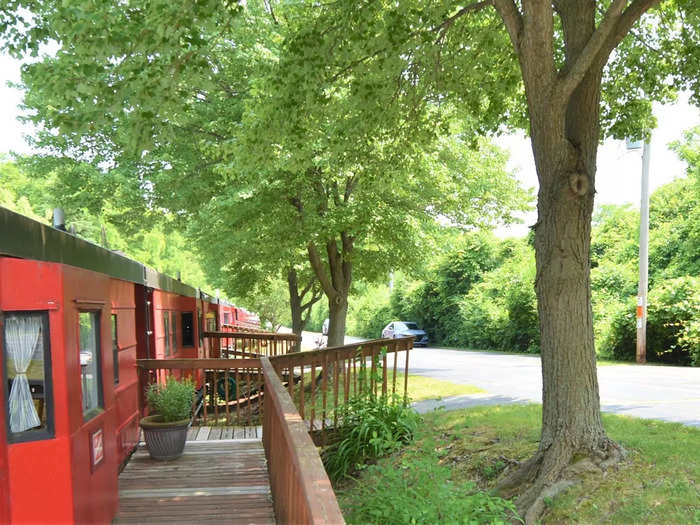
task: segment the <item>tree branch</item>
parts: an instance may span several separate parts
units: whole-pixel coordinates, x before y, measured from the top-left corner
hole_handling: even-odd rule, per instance
[[[323,291],[319,288],[314,288],[312,295],[308,302],[301,305],[301,310],[303,311],[309,309],[317,302],[323,297]]]
[[[609,55],[629,31],[634,24],[644,12],[661,0],[634,0],[626,10],[625,7],[629,0],[613,0],[603,19],[582,51],[570,67],[563,68],[554,89],[552,104],[564,104],[592,67],[603,67]]]
[[[311,241],[307,245],[307,250],[311,266],[325,293],[329,298],[333,298],[337,293],[328,275],[323,267],[323,263],[316,247]]]
[[[520,40],[523,27],[523,23],[522,16],[513,0],[493,0],[493,4],[497,11],[500,15],[505,25],[516,53],[520,53]]]
[[[485,0],[470,4],[460,9],[453,15],[447,18],[432,30],[434,31],[438,31],[437,41],[441,40],[445,35],[447,31],[457,19],[470,12],[478,11],[494,4],[494,0]]]
[[[268,0],[264,0],[264,2],[265,6],[273,21],[276,25],[279,25],[279,22],[275,15],[271,2]]]
[[[342,203],[341,202],[338,185],[338,182],[334,180],[332,184],[330,189],[332,194],[333,202],[334,203],[336,207],[340,207]]]
[[[356,173],[349,177],[346,181],[344,196],[344,202],[346,203],[348,202],[357,182],[358,176]]]
[[[608,37],[599,54],[599,59],[601,62],[601,67],[606,63],[609,55],[619,44],[630,31],[634,25],[641,17],[646,12],[660,3],[660,0],[634,0],[624,12],[617,22],[615,29]]]
[[[305,312],[303,320],[303,324],[305,327],[308,322],[310,315],[311,311],[311,307],[323,297],[323,291],[319,288],[315,289],[311,299],[304,305],[302,305],[302,312]]]
[[[326,244],[326,248],[329,264],[331,276],[334,288],[338,293],[345,290],[344,262],[343,254],[338,251],[337,243],[335,239],[331,239]]]
[[[353,250],[354,246],[354,237],[345,232],[341,232],[342,246],[342,265],[344,284],[346,289],[349,288],[352,278],[352,265],[349,260],[349,257]]]
[[[303,299],[304,296],[311,290],[315,283],[315,279],[310,279],[308,283],[299,294],[299,297]]]

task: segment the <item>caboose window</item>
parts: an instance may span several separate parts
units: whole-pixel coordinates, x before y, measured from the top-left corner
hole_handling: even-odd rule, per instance
[[[176,312],[170,312],[170,331],[171,329],[170,335],[171,341],[170,345],[173,353],[177,353],[177,348],[176,329],[177,331],[176,320],[177,322]]]
[[[169,312],[165,311],[163,313],[163,323],[164,345],[164,354],[166,357],[170,356],[170,316]]]
[[[86,420],[95,416],[103,406],[102,393],[102,384],[100,354],[100,312],[79,312],[80,352],[80,363],[83,415]]]
[[[9,423],[7,439],[11,442],[26,441],[53,438],[53,404],[52,399],[48,312],[6,312],[4,316],[3,329],[3,358],[4,382],[7,419]]]
[[[194,314],[191,312],[182,312],[181,316],[182,332],[182,347],[190,347],[194,346]]]
[[[112,344],[113,358],[114,380],[115,385],[119,383],[119,352],[117,330],[117,314],[111,314],[111,326]]]
[[[203,316],[201,311],[198,311],[198,326],[199,342],[200,346],[203,346],[204,342],[203,329]]]

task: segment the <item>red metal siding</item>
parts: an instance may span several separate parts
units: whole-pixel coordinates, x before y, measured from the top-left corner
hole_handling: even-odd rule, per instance
[[[153,290],[154,324],[154,332],[156,344],[156,358],[173,358],[196,357],[197,347],[182,348],[182,327],[181,312],[191,312],[196,316],[196,302],[194,297],[187,297],[178,295],[160,290]],[[172,323],[170,328],[175,334],[175,346],[171,351],[170,355],[165,356],[165,340],[163,315],[166,311],[171,315]]]
[[[51,439],[6,445],[6,439],[0,444],[7,453],[7,469],[9,473],[10,521],[17,523],[49,523],[74,521],[73,496],[73,479],[71,475],[71,460],[68,415],[68,407],[65,401],[67,392],[65,358],[63,335],[63,299],[60,266],[56,264],[5,258],[0,258],[0,309],[5,311],[18,310],[48,310],[53,384],[55,438]],[[39,502],[36,495],[41,495]]]
[[[69,410],[73,489],[73,501],[75,512],[75,521],[83,523],[109,523],[116,514],[118,503],[118,486],[117,481],[119,460],[117,450],[116,415],[111,332],[111,322],[110,279],[104,275],[63,265],[65,317],[65,359],[68,389],[67,403]],[[100,312],[100,348],[104,411],[86,422],[83,418],[79,360],[79,330],[78,317],[81,310],[96,310]],[[93,469],[91,463],[91,452],[90,435],[101,428],[103,433],[104,460]]]
[[[10,498],[9,469],[6,444],[7,442],[5,401],[3,392],[0,388],[0,523],[9,523],[10,519]],[[0,377],[4,377],[3,363],[3,359],[0,358]],[[0,278],[0,305],[2,304],[2,299],[3,295],[2,291],[2,279]],[[4,354],[2,338],[0,336],[0,357]],[[0,257],[0,277],[3,271],[3,263],[4,259]],[[0,320],[0,334],[2,334],[3,326],[1,317]]]
[[[136,353],[137,349],[136,326],[136,311],[134,287],[134,283],[111,279],[110,284],[111,313],[117,315],[118,362],[114,365],[119,367],[119,382],[115,387],[115,392],[117,447],[117,458],[119,464],[123,463],[138,441],[138,419],[139,415],[138,396],[138,378],[136,368]],[[108,378],[113,381],[113,374]]]

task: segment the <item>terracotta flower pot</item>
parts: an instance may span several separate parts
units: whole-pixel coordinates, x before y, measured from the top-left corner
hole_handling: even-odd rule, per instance
[[[144,433],[144,438],[151,458],[158,460],[170,460],[175,459],[181,456],[183,452],[186,440],[188,430],[191,424],[191,419],[187,419],[171,422],[163,422],[161,415],[151,415],[141,419],[140,424]]]

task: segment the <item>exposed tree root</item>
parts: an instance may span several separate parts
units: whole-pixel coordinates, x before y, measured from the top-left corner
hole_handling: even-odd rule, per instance
[[[616,443],[604,437],[594,449],[578,450],[563,441],[557,441],[546,447],[541,447],[533,457],[518,466],[514,472],[505,473],[496,488],[503,497],[516,498],[516,508],[526,525],[535,524],[545,511],[547,502],[563,491],[579,482],[582,475],[591,472],[601,473],[622,460],[625,455],[624,450]]]

